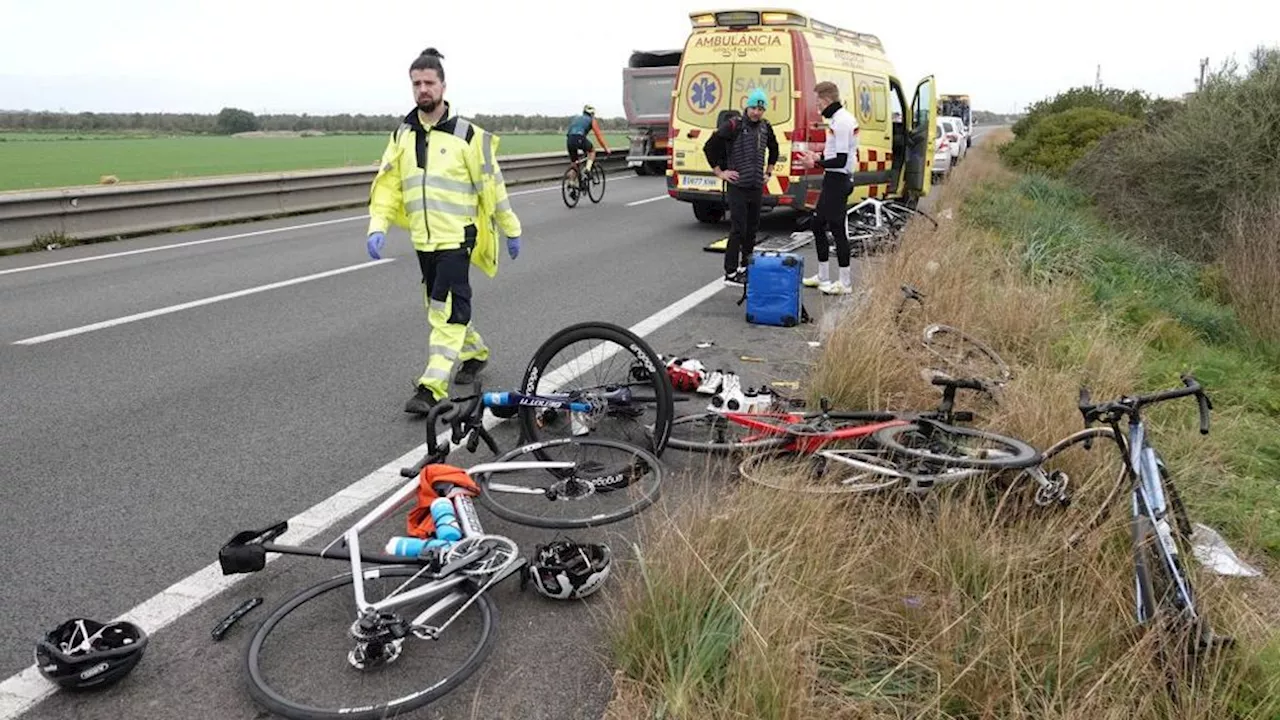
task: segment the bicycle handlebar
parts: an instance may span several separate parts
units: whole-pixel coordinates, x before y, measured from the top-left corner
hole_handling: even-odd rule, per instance
[[[1184,373],[1181,377],[1184,387],[1150,394],[1122,398],[1118,400],[1096,404],[1091,403],[1091,395],[1088,387],[1082,387],[1079,392],[1078,408],[1082,414],[1086,428],[1096,421],[1113,422],[1126,415],[1133,419],[1143,406],[1194,395],[1197,399],[1201,434],[1208,434],[1210,430],[1210,411],[1213,406],[1203,387],[1195,377]]]

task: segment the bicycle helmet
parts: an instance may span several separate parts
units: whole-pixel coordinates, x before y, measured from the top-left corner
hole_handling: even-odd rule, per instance
[[[120,621],[104,624],[85,618],[73,618],[66,621],[37,641],[35,648],[35,660],[41,674],[47,679],[63,688],[76,691],[100,688],[116,682],[133,670],[143,656],[148,640],[147,634],[138,626],[132,623]]]
[[[601,543],[595,544],[579,543],[567,540],[558,540],[546,545],[537,545],[529,569],[529,573],[538,592],[549,598],[566,600],[584,598],[596,592],[610,574],[611,553],[607,545]]]
[[[595,115],[595,110],[594,106],[590,104],[586,104],[583,108],[583,113],[590,115]]]

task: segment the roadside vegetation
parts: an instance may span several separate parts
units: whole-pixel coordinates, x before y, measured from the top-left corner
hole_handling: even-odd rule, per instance
[[[1243,560],[1264,571],[1264,578],[1218,577],[1193,561],[1194,580],[1215,629],[1235,636],[1240,644],[1227,652],[1172,671],[1175,693],[1167,693],[1158,635],[1134,627],[1132,555],[1123,500],[1081,546],[1067,551],[1063,541],[1087,507],[1097,480],[1118,470],[1114,447],[1096,447],[1074,472],[1080,492],[1070,509],[1040,509],[1029,502],[1031,490],[1015,481],[960,485],[923,500],[790,494],[740,481],[705,493],[705,502],[643,517],[647,537],[614,593],[609,628],[617,691],[607,718],[1241,718],[1269,720],[1280,716],[1280,494],[1280,351],[1274,329],[1280,221],[1264,192],[1242,205],[1206,203],[1202,211],[1225,231],[1219,251],[1204,257],[1163,238],[1163,220],[1119,220],[1101,191],[1073,184],[1092,153],[1123,134],[1140,142],[1196,110],[1194,97],[1178,110],[1147,103],[1131,113],[1118,92],[1110,105],[1041,104],[1030,112],[1019,136],[987,136],[938,193],[939,230],[912,227],[896,253],[871,260],[862,278],[863,295],[850,304],[807,380],[809,400],[830,396],[837,407],[919,409],[935,406],[940,393],[921,379],[919,361],[896,342],[892,316],[905,282],[927,293],[924,321],[948,322],[987,340],[1016,371],[998,403],[963,394],[962,407],[977,412],[977,425],[1022,438],[1041,448],[1082,427],[1076,391],[1087,384],[1097,399],[1178,386],[1180,372],[1193,372],[1214,400],[1212,432],[1202,437],[1191,400],[1158,406],[1147,415],[1151,433],[1196,521],[1218,530]],[[1122,129],[1099,133],[1077,158],[1037,167],[1040,149],[1009,150],[1028,137],[1057,138],[1042,123],[1076,124],[1086,114]],[[1232,81],[1240,94],[1258,77],[1255,70]]]

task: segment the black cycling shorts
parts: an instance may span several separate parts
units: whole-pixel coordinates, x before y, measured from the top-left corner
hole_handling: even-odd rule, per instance
[[[593,148],[592,144],[585,135],[568,135],[566,141],[566,145],[571,161],[577,161],[579,152],[584,153],[590,152]]]

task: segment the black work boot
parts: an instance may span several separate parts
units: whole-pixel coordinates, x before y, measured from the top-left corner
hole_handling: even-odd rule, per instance
[[[455,382],[459,385],[470,385],[475,381],[476,377],[487,365],[487,360],[471,359],[461,362],[461,365],[455,376]]]
[[[438,402],[429,388],[422,386],[417,386],[415,395],[408,400],[404,408],[404,412],[422,415],[426,415]]]

